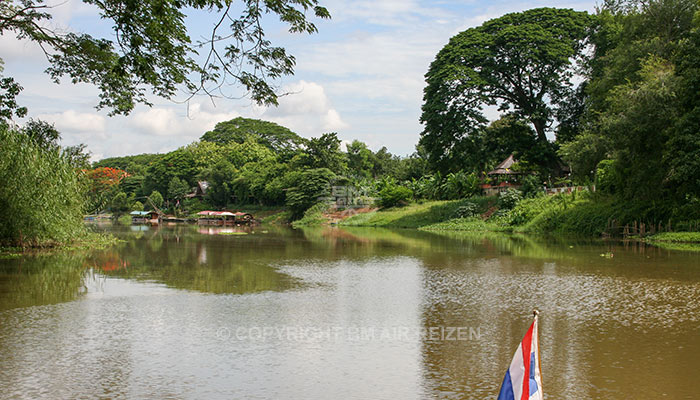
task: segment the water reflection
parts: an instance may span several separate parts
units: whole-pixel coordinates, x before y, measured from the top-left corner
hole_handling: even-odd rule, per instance
[[[531,238],[517,235],[482,235],[357,228],[294,230],[272,227],[241,229],[178,225],[135,230],[130,227],[107,227],[125,241],[107,250],[55,254],[0,261],[0,391],[4,397],[37,398],[107,397],[112,398],[435,398],[492,399],[535,307],[541,311],[541,350],[544,387],[549,398],[584,399],[618,399],[645,393],[644,397],[693,398],[700,388],[694,372],[700,364],[700,254],[675,252],[632,243]],[[355,338],[347,335],[353,327],[379,331],[400,327],[419,333],[438,327],[465,327],[480,333],[465,340],[433,340],[427,336]],[[271,335],[264,340],[236,339],[236,331],[265,328],[342,329],[341,336],[332,339],[299,340]]]
[[[31,255],[19,258],[0,260],[0,311],[8,309],[38,305],[52,304],[74,300],[86,291],[83,282],[85,270],[84,265],[86,257],[84,253],[72,252],[48,256],[42,255]]]
[[[254,231],[247,229],[206,227],[203,233],[201,227],[191,226],[177,226],[170,229],[162,230],[152,229],[146,233],[134,235],[129,232],[118,233],[126,241],[106,251],[90,255],[90,262],[106,276],[159,282],[173,288],[220,294],[239,294],[273,290],[284,290],[299,286],[300,282],[284,274],[280,273],[266,262],[265,247],[273,247],[273,252],[280,249],[268,240],[268,234],[253,235]],[[243,233],[251,237],[228,236],[232,233]]]

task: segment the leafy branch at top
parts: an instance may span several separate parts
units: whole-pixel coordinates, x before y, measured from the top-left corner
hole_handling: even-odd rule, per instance
[[[62,33],[47,27],[50,18],[49,7],[43,0],[15,0],[0,3],[0,35],[11,32],[21,39],[29,39],[39,44],[50,62],[47,72],[56,83],[66,76],[74,83],[88,83],[100,88],[100,100],[97,107],[110,109],[110,115],[127,114],[132,111],[136,103],[150,104],[148,96],[152,94],[167,99],[173,99],[181,88],[190,96],[204,94],[214,97],[231,97],[230,86],[242,86],[257,104],[276,105],[278,96],[274,82],[283,76],[294,74],[295,58],[266,39],[261,23],[265,14],[276,14],[292,33],[317,33],[317,26],[307,18],[308,12],[319,18],[331,18],[328,10],[318,4],[318,0],[241,0],[237,2],[216,0],[83,0],[99,9],[102,18],[111,21],[114,39],[97,38],[85,33]],[[206,11],[218,17],[209,38],[193,41],[185,24],[185,9]]]

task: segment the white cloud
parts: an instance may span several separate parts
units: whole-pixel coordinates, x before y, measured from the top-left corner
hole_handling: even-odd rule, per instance
[[[179,122],[182,118],[178,118],[174,110],[163,108],[153,108],[146,111],[136,113],[132,119],[131,125],[139,130],[144,134],[148,135],[165,136],[169,136],[180,135],[182,126]]]
[[[353,1],[337,0],[328,0],[324,5],[328,7],[334,19],[343,22],[347,20],[360,20],[364,22],[380,26],[386,26],[390,27],[401,26],[429,18],[443,20],[449,17],[449,13],[445,10],[432,6],[423,6],[421,1],[415,0],[357,0]]]
[[[61,113],[45,114],[38,115],[38,118],[54,124],[57,129],[61,132],[65,132],[83,134],[100,134],[105,132],[106,128],[106,119],[101,114],[80,112],[73,110],[68,110]]]
[[[276,122],[306,137],[317,136],[325,132],[337,131],[349,127],[337,110],[333,108],[323,86],[313,82],[300,81],[283,87],[283,91],[289,93],[279,99],[279,106],[264,109],[256,118],[262,118]]]
[[[156,107],[134,113],[133,117],[129,119],[129,125],[144,135],[155,136],[163,136],[195,140],[205,132],[212,129],[218,122],[227,121],[240,115],[234,111],[224,112],[212,112],[210,108],[203,107],[201,103],[192,103],[185,111],[182,106],[175,105],[168,107]]]

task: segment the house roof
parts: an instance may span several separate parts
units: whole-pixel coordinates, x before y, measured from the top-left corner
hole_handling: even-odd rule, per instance
[[[135,216],[146,216],[152,213],[153,212],[145,211],[134,211],[130,212],[130,215]]]
[[[520,175],[525,174],[522,172],[512,171],[512,165],[518,162],[515,160],[513,154],[509,156],[503,161],[493,170],[487,173],[490,175]]]
[[[210,186],[208,181],[198,181],[198,184],[199,188],[204,195]]]

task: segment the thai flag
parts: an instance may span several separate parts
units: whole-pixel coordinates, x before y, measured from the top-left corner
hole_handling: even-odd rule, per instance
[[[540,370],[538,338],[538,323],[537,312],[535,312],[534,320],[518,348],[503,381],[499,395],[497,400],[543,400],[543,394]]]

